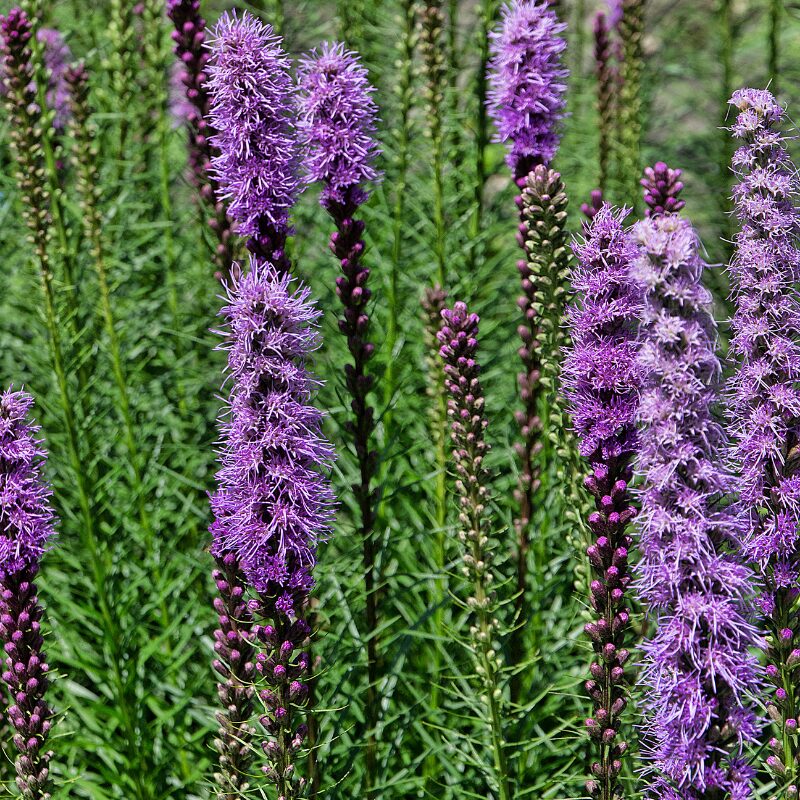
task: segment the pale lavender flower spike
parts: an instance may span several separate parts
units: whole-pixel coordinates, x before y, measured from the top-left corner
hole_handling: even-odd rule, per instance
[[[743,89],[734,93],[729,102],[739,111],[730,131],[741,144],[733,156],[733,168],[738,180],[733,195],[740,229],[735,238],[735,253],[729,269],[735,306],[730,353],[736,364],[727,410],[732,437],[731,464],[737,475],[746,553],[759,567],[764,587],[760,602],[768,637],[766,677],[770,685],[766,711],[777,727],[765,762],[774,775],[780,797],[797,797],[800,748],[795,734],[800,714],[800,619],[796,611],[800,573],[800,458],[800,307],[797,290],[800,274],[800,251],[797,246],[800,233],[800,180],[785,145],[786,137],[778,126],[785,112],[770,91]]]
[[[753,576],[740,551],[741,528],[734,512],[719,503],[734,488],[733,476],[722,466],[728,438],[713,417],[711,408],[718,398],[722,369],[716,353],[716,328],[711,312],[713,299],[700,283],[705,265],[698,253],[700,244],[689,221],[674,214],[659,214],[639,222],[633,229],[640,251],[631,271],[644,291],[638,363],[645,378],[639,406],[640,439],[637,469],[643,479],[639,525],[641,560],[637,569],[637,590],[657,621],[656,633],[643,647],[645,656],[641,682],[645,688],[643,750],[646,757],[647,796],[661,800],[699,800],[706,797],[748,798],[754,773],[743,758],[742,745],[755,739],[758,729],[752,698],[757,689],[757,662],[748,650],[761,642],[753,623]]]

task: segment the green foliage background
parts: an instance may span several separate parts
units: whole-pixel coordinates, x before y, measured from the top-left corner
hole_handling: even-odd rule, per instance
[[[83,470],[94,478],[93,508],[99,531],[97,552],[87,553],[47,349],[38,281],[19,206],[6,144],[0,145],[0,383],[26,386],[34,395],[50,453],[49,472],[61,521],[59,544],[45,559],[41,594],[48,607],[48,656],[57,675],[52,700],[63,716],[52,742],[59,797],[144,799],[212,797],[215,680],[210,668],[214,622],[207,533],[223,358],[214,331],[220,288],[212,276],[209,238],[186,175],[185,133],[169,118],[170,27],[158,0],[145,0],[142,18],[127,0],[43,0],[38,7],[45,24],[62,29],[73,52],[88,62],[100,141],[101,201],[114,307],[131,387],[140,450],[146,455],[144,498],[156,531],[152,541],[143,531],[114,403],[116,396],[97,306],[97,287],[72,180],[68,139],[61,174],[69,234],[68,253],[54,248],[58,298],[82,437]],[[398,265],[393,265],[393,228],[402,80],[403,0],[265,0],[245,6],[277,25],[294,55],[337,36],[362,53],[378,89],[385,178],[366,208],[368,252],[375,298],[373,310],[382,494],[378,531],[381,582],[379,772],[381,798],[484,798],[481,743],[472,734],[464,659],[450,641],[463,635],[464,616],[448,594],[462,594],[457,544],[446,528],[448,593],[441,593],[432,498],[435,488],[419,299],[434,277],[430,142],[426,137],[417,62],[410,91],[410,165]],[[727,256],[730,140],[723,130],[726,98],[738,85],[765,86],[774,71],[769,47],[773,5],[779,9],[778,71],[772,83],[792,114],[800,93],[800,5],[765,0],[652,0],[647,8],[643,157],[684,169],[686,211],[697,224],[712,262]],[[479,237],[469,236],[475,186],[476,67],[482,35],[475,1],[444,3],[457,13],[443,113],[446,139],[447,289],[480,312],[500,555],[511,548],[514,507],[518,292],[513,195],[500,144],[486,150],[485,216]],[[297,209],[293,258],[323,310],[324,345],[315,365],[326,382],[318,401],[329,413],[327,431],[340,452],[333,479],[342,502],[335,534],[320,552],[317,712],[320,726],[321,799],[362,795],[365,691],[361,557],[349,487],[355,479],[355,461],[344,426],[349,408],[341,377],[347,349],[337,330],[336,264],[326,248],[331,225],[310,190]],[[587,752],[580,728],[588,708],[580,687],[590,658],[582,634],[584,601],[573,532],[566,530],[556,471],[546,452],[530,559],[530,618],[523,627],[530,660],[523,674],[523,708],[512,728],[522,745],[513,763],[522,798],[577,798],[582,794]],[[580,231],[579,207],[597,181],[597,137],[591,57],[591,0],[562,1],[569,24],[570,111],[555,168],[562,172],[571,198],[571,227]],[[387,295],[396,268],[400,334],[393,353],[386,351]],[[101,590],[113,611],[114,641],[108,639],[97,609]],[[93,557],[105,564],[108,580],[99,588],[90,575]],[[726,315],[724,274],[714,277],[721,319]],[[13,765],[0,755],[0,774],[11,797]],[[388,397],[380,378],[391,361],[397,388]],[[64,283],[63,258],[77,263],[75,286]],[[202,10],[210,21],[227,5],[208,0]],[[432,685],[440,686],[438,703],[431,703]],[[635,796],[633,773],[625,781]]]

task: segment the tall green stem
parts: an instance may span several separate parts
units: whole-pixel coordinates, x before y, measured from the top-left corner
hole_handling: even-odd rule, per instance
[[[489,142],[489,124],[486,104],[487,90],[487,70],[489,58],[489,32],[493,24],[497,10],[497,0],[483,0],[479,10],[478,40],[477,44],[479,57],[474,83],[475,101],[475,148],[473,210],[469,226],[470,246],[469,255],[470,273],[473,273],[479,257],[477,241],[482,231],[484,203],[483,199],[486,180],[486,152]]]
[[[407,185],[408,160],[411,122],[413,63],[415,36],[415,13],[414,0],[403,0],[403,35],[400,41],[400,72],[398,78],[399,114],[397,129],[396,160],[394,186],[394,203],[392,215],[392,237],[391,264],[387,294],[387,302],[389,315],[385,345],[387,360],[383,381],[384,387],[384,421],[385,441],[391,441],[392,429],[392,405],[396,388],[395,353],[398,337],[400,307],[398,293],[398,278],[402,264],[405,218],[405,198]]]
[[[779,90],[778,86],[779,74],[780,40],[780,29],[782,13],[782,0],[770,0],[769,19],[769,30],[768,35],[769,39],[768,62],[768,70],[770,85],[770,91],[777,96]]]

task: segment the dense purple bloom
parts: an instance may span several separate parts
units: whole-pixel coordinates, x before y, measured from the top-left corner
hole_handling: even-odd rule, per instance
[[[561,65],[561,55],[567,45],[560,35],[566,28],[543,0],[514,0],[503,7],[501,29],[490,34],[492,58],[488,70],[489,91],[488,107],[497,129],[497,141],[511,143],[507,161],[518,182],[536,165],[549,162],[554,156],[559,144],[558,124],[564,115],[567,70]]]
[[[641,250],[632,272],[644,290],[639,363],[645,379],[640,402],[640,449],[637,467],[643,478],[639,521],[641,558],[636,585],[642,598],[657,618],[657,631],[645,645],[645,665],[641,680],[646,689],[644,744],[650,763],[649,797],[693,800],[711,796],[747,798],[753,771],[742,761],[742,744],[753,740],[758,730],[751,698],[757,688],[755,660],[747,650],[760,642],[750,619],[753,607],[752,573],[741,559],[737,516],[718,501],[733,489],[734,480],[722,465],[728,438],[711,413],[720,388],[721,366],[715,351],[716,329],[711,310],[713,300],[700,281],[705,265],[698,253],[699,242],[689,221],[672,214],[660,213],[637,224],[633,231]]]
[[[563,365],[564,391],[582,455],[588,460],[590,472],[584,483],[595,501],[595,509],[587,519],[594,541],[586,550],[591,568],[590,601],[596,619],[584,626],[595,655],[585,687],[594,704],[594,714],[585,723],[599,758],[591,766],[592,777],[585,786],[591,797],[611,800],[617,796],[618,778],[627,744],[619,739],[620,717],[626,706],[625,665],[630,655],[624,644],[630,614],[624,603],[630,579],[627,562],[632,540],[626,529],[635,515],[628,488],[632,477],[631,461],[637,449],[636,414],[642,373],[637,358],[637,329],[642,294],[629,275],[638,250],[623,225],[627,210],[615,211],[604,203],[586,229],[585,240],[573,247],[579,263],[572,272],[572,286],[578,297],[567,313],[572,343]]]
[[[0,578],[5,578],[28,566],[35,565],[47,548],[48,542],[53,535],[54,516],[49,503],[50,488],[42,479],[40,473],[46,454],[36,436],[39,428],[28,421],[28,414],[33,404],[33,398],[26,393],[8,390],[0,396]]]
[[[213,171],[219,183],[221,197],[229,200],[228,213],[238,225],[239,234],[251,237],[250,248],[281,271],[289,268],[284,251],[286,237],[290,232],[289,215],[298,195],[300,155],[294,130],[295,86],[290,70],[290,59],[282,48],[282,39],[268,26],[245,11],[240,18],[232,13],[224,13],[215,27],[211,43],[212,57],[208,65],[208,86],[211,97],[210,121],[217,133],[210,139],[219,152],[213,159]]]
[[[315,324],[320,313],[310,304],[308,289],[294,287],[290,276],[253,256],[246,274],[235,268],[227,305],[221,310],[227,321],[228,378],[230,385],[227,410],[221,421],[222,443],[217,491],[213,496],[212,552],[217,560],[216,578],[220,592],[220,655],[231,660],[216,667],[226,680],[219,695],[224,702],[232,693],[239,698],[227,728],[246,725],[244,712],[249,706],[244,674],[228,675],[225,667],[242,665],[240,653],[230,654],[226,632],[230,609],[242,608],[244,586],[238,582],[239,572],[258,595],[246,607],[257,619],[244,621],[232,634],[249,648],[257,642],[259,647],[252,664],[267,686],[258,692],[267,712],[259,719],[271,738],[261,746],[269,761],[262,769],[282,796],[295,796],[300,779],[294,768],[295,757],[305,739],[308,727],[297,719],[308,695],[309,656],[305,648],[312,629],[305,618],[318,543],[328,535],[332,520],[333,497],[328,474],[334,451],[321,433],[322,414],[309,404],[318,384],[308,370],[308,362],[320,342]],[[221,766],[231,773],[231,754],[245,765],[250,756],[236,746],[240,740],[223,731]],[[232,774],[231,785],[241,779]]]
[[[19,754],[16,760],[17,784],[24,798],[49,798],[52,788],[49,771],[50,754],[47,744],[53,713],[45,699],[49,679],[40,621],[43,615],[34,580],[38,572],[40,559],[54,533],[55,516],[50,506],[50,489],[40,476],[46,454],[37,435],[39,429],[28,417],[33,401],[30,395],[10,389],[0,395],[0,538],[0,638],[5,656],[2,679],[11,694],[11,704],[7,710],[8,719],[15,731],[12,741]]]
[[[278,609],[292,617],[313,584],[311,573],[316,562],[316,544],[328,534],[333,500],[326,473],[334,453],[321,434],[322,414],[309,403],[318,383],[308,372],[307,362],[320,343],[315,324],[320,312],[310,304],[308,288],[293,288],[291,278],[251,258],[250,270],[236,278],[229,290],[228,303],[222,311],[230,327],[226,345],[230,386],[228,415],[224,422],[219,489],[211,501],[216,518],[212,527],[214,556],[235,553],[250,584],[261,594],[278,597]]]
[[[785,113],[770,92],[746,89],[735,92],[730,102],[739,112],[731,131],[742,143],[733,156],[733,167],[739,181],[734,189],[735,211],[740,223],[730,270],[735,308],[730,355],[737,361],[727,413],[733,440],[732,463],[739,477],[740,503],[746,553],[759,565],[765,587],[760,602],[771,637],[766,675],[778,690],[767,706],[771,717],[778,723],[785,746],[777,745],[780,757],[768,757],[780,787],[797,786],[799,748],[796,737],[783,736],[783,729],[796,725],[799,709],[796,702],[800,679],[793,651],[797,648],[800,620],[793,610],[800,571],[798,528],[800,521],[800,477],[797,472],[800,437],[800,305],[797,298],[800,264],[797,238],[800,233],[800,212],[796,206],[800,190],[800,180],[784,145],[784,136],[776,127]],[[795,762],[787,772],[785,764]],[[787,694],[785,686],[795,689]]]
[[[380,151],[375,135],[378,108],[371,96],[375,89],[369,84],[368,74],[356,54],[345,49],[343,43],[325,43],[300,62],[300,89],[298,131],[305,148],[306,181],[323,183],[323,204],[330,200],[342,203],[358,188],[358,205],[367,198],[363,186],[379,176],[373,164]]]
[[[574,250],[578,261],[571,278],[573,289],[581,295],[582,301],[571,307],[567,315],[574,344],[566,356],[564,367],[566,397],[570,405],[574,427],[580,439],[580,453],[593,461],[605,461],[634,454],[636,447],[635,415],[637,410],[640,372],[636,357],[636,329],[642,294],[630,277],[630,266],[638,253],[630,234],[622,226],[628,211],[615,211],[606,203],[593,218],[583,243],[575,245]]]

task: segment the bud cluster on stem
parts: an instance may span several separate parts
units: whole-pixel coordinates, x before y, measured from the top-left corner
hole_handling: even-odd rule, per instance
[[[487,424],[483,391],[479,378],[480,366],[476,359],[478,344],[478,316],[470,313],[463,302],[456,302],[453,308],[442,310],[442,326],[437,335],[444,366],[448,415],[451,420],[450,434],[453,445],[452,457],[455,470],[455,486],[459,499],[459,539],[463,548],[463,573],[472,585],[472,592],[465,602],[472,615],[470,633],[478,677],[486,707],[482,711],[488,730],[493,757],[493,787],[501,800],[510,800],[512,793],[505,753],[506,743],[503,730],[501,664],[497,639],[498,630],[497,605],[493,584],[491,529],[487,506],[489,502],[489,474],[484,463],[489,447],[484,437]]]
[[[584,241],[574,245],[577,264],[570,275],[577,298],[567,312],[572,341],[564,363],[564,389],[580,450],[591,470],[584,482],[596,505],[587,520],[594,542],[586,549],[591,571],[590,602],[594,618],[585,628],[595,655],[585,687],[595,708],[585,725],[599,758],[591,764],[592,776],[585,786],[592,798],[610,800],[623,796],[619,776],[627,743],[620,738],[621,715],[626,706],[625,665],[630,655],[625,642],[630,616],[624,595],[630,582],[628,556],[632,541],[627,529],[636,512],[629,491],[632,474],[632,460],[637,448],[636,416],[641,373],[636,359],[638,322],[642,295],[629,274],[637,250],[629,232],[623,226],[626,210],[616,211],[604,204],[587,227]]]

